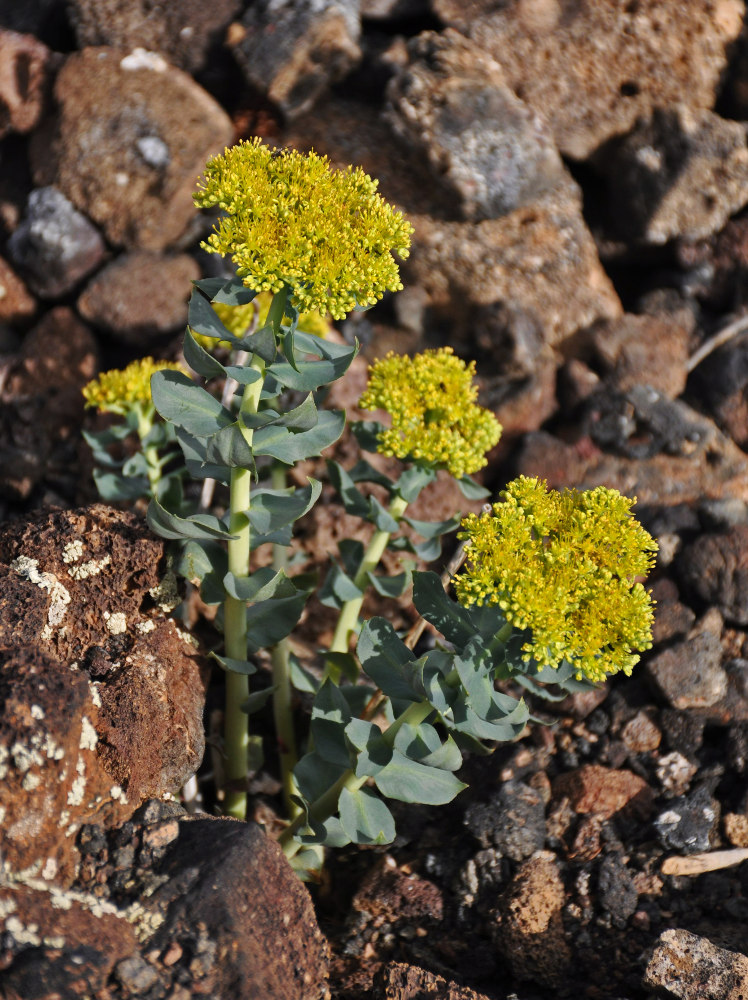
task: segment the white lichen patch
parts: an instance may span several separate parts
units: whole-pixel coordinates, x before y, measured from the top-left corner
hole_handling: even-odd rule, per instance
[[[34,765],[41,766],[43,762],[43,758],[37,749],[27,746],[17,741],[10,749],[10,754],[17,770],[22,773],[26,772]]]
[[[155,622],[152,620],[148,620],[141,622],[137,623],[136,627],[137,631],[141,634],[147,634],[155,630],[156,626]]]
[[[89,682],[89,689],[94,706],[98,708],[102,708],[102,703],[100,693],[100,682]]]
[[[39,572],[38,561],[25,556],[19,556],[11,562],[11,568],[21,576],[50,594],[51,600],[47,617],[47,624],[42,632],[42,638],[47,639],[51,638],[52,630],[61,624],[71,600],[70,594],[51,572]]]
[[[79,581],[95,576],[99,575],[106,566],[110,565],[112,557],[108,554],[99,560],[90,560],[84,563],[79,566],[71,567],[68,572],[72,579]]]
[[[120,785],[113,785],[110,790],[110,795],[112,799],[119,802],[125,806],[128,802],[127,796]]]
[[[127,630],[127,623],[125,614],[121,612],[112,613],[105,611],[103,616],[108,630],[112,635],[124,634]]]
[[[67,797],[67,804],[73,806],[78,806],[83,802],[85,791],[86,782],[85,771],[85,762],[80,755],[77,761],[76,768],[77,776],[73,782]]]
[[[181,629],[179,627],[175,626],[178,636],[188,645],[194,648],[199,648],[199,643],[196,637],[189,632]]]
[[[161,913],[145,908],[138,902],[134,902],[127,907],[124,914],[129,923],[133,926],[136,936],[141,943],[148,941],[164,922],[165,918]]]
[[[80,539],[76,539],[64,545],[62,557],[63,562],[67,564],[76,562],[82,558],[84,549],[83,548],[83,543]]]
[[[135,47],[132,52],[123,58],[120,62],[120,68],[127,71],[132,71],[145,69],[160,73],[166,72],[168,68],[166,61],[158,54],[140,47]]]
[[[0,898],[0,920],[4,920],[12,913],[16,911],[17,907],[16,901],[12,898]]]
[[[83,715],[81,725],[81,734],[79,744],[80,750],[94,750],[98,742],[98,736],[94,727],[88,718]]]
[[[176,575],[173,570],[168,569],[162,580],[154,587],[149,590],[149,594],[162,612],[168,613],[174,610],[179,604],[181,600],[178,592],[177,579]]]
[[[5,820],[7,811],[5,806],[0,805],[0,824],[2,824]]]
[[[42,939],[43,946],[53,949],[61,949],[65,947],[66,939],[60,935],[54,935],[52,936],[47,936]]]
[[[33,719],[40,721],[45,718],[45,713],[42,707],[36,704],[32,704],[30,708],[30,713]]]
[[[64,827],[68,822],[70,818],[70,810],[65,809],[60,812],[60,817],[58,821],[58,828]]]
[[[41,873],[42,878],[50,881],[55,878],[58,870],[58,864],[56,859],[49,857],[46,861]]]
[[[24,776],[22,783],[23,790],[29,792],[34,791],[41,783],[41,777],[35,773],[28,772]]]
[[[26,928],[17,916],[9,916],[5,922],[5,930],[13,939],[17,945],[26,945],[34,947],[38,947],[41,943],[41,939],[35,932],[30,929],[32,925]]]

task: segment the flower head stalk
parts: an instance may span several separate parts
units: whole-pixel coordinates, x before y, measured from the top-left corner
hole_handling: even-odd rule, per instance
[[[548,490],[545,481],[521,476],[502,492],[503,501],[480,515],[467,515],[458,536],[467,541],[468,565],[454,580],[458,600],[465,605],[498,605],[514,628],[531,630],[531,638],[523,645],[525,659],[534,658],[540,666],[557,667],[564,659],[574,667],[577,675],[598,682],[619,671],[630,674],[642,651],[651,647],[652,599],[637,578],[647,575],[653,565],[658,545],[630,513],[635,501],[603,486],[585,492]]]
[[[450,346],[436,350],[428,350],[413,357],[395,355],[391,352],[370,367],[368,386],[358,403],[364,410],[383,409],[391,416],[391,426],[380,433],[378,450],[385,455],[403,459],[407,458],[444,468],[457,478],[474,473],[487,464],[486,453],[498,443],[502,428],[492,413],[476,403],[478,389],[474,383],[475,363],[467,364],[455,355]]]
[[[291,300],[300,312],[319,311],[340,319],[356,307],[373,305],[387,291],[396,291],[402,288],[393,252],[404,258],[408,256],[412,225],[377,193],[377,183],[359,167],[333,170],[325,156],[285,149],[270,149],[257,138],[237,145],[210,160],[195,199],[197,207],[219,207],[223,212],[204,249],[231,257],[244,284],[257,291],[277,292],[285,285],[291,290]]]

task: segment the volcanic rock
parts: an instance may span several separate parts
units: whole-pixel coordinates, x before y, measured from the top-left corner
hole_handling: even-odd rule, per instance
[[[0,26],[0,139],[10,132],[26,133],[35,127],[44,108],[48,64],[50,53],[46,46],[32,36],[5,30]]]

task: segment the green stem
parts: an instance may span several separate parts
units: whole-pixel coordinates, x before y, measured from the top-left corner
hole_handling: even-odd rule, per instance
[[[345,602],[342,606],[330,648],[330,652],[348,652],[351,636],[355,634],[363,601],[363,594],[361,596]],[[373,571],[380,562],[391,536],[389,532],[377,530],[369,542],[354,580],[356,587],[363,591],[369,583],[368,573]],[[398,523],[409,505],[401,496],[394,496],[387,511]],[[329,676],[336,684],[340,679],[340,668],[327,664],[325,671],[325,677]]]
[[[297,752],[292,710],[292,691],[289,666],[289,648],[287,639],[283,639],[272,648],[271,653],[273,684],[273,710],[275,730],[277,740],[284,801],[287,814],[292,820],[301,813],[301,807],[290,797],[298,792],[293,776],[293,770],[297,762]],[[273,568],[278,571],[288,566],[288,551],[285,545],[273,545]],[[286,471],[284,466],[279,463],[274,463],[271,473],[271,482],[273,489],[283,489],[286,485]]]
[[[155,408],[152,403],[147,405],[139,405],[136,412],[138,422],[137,431],[141,444],[143,453],[147,466],[147,473],[151,496],[158,499],[158,489],[161,477],[161,469],[157,447],[153,445],[145,445],[145,440],[153,428],[155,413]]]
[[[337,811],[340,794],[345,789],[353,792],[361,788],[369,780],[367,776],[357,777],[353,769],[347,769],[331,787],[309,806],[309,815],[316,821],[323,822]],[[389,727],[383,735],[383,739],[387,746],[392,747],[399,729],[406,724],[416,727],[433,713],[434,709],[429,702],[425,701],[411,704]],[[294,836],[307,822],[305,814],[301,814],[290,824],[280,837],[278,842],[289,859],[293,857],[303,845],[294,840]]]
[[[249,735],[247,714],[241,709],[249,694],[248,676],[229,671],[226,675],[226,698],[224,722],[224,749],[226,758],[225,769],[227,789],[224,802],[224,813],[243,820],[246,816]],[[250,523],[247,515],[250,505],[251,470],[235,467],[231,469],[229,530],[234,537],[228,543],[228,571],[240,579],[249,577]],[[247,627],[245,602],[226,594],[224,605],[224,629],[225,651],[228,658],[247,660]],[[245,387],[239,412],[239,428],[248,445],[252,445],[253,431],[242,425],[241,416],[257,413],[263,382],[262,378]],[[265,365],[259,358],[253,357],[251,367],[263,374]]]

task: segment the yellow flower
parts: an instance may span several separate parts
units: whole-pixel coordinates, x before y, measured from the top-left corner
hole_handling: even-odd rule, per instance
[[[379,451],[384,455],[423,461],[446,469],[457,478],[477,471],[486,465],[486,453],[500,440],[501,426],[492,413],[476,404],[477,388],[473,383],[475,363],[467,364],[455,356],[450,346],[436,350],[429,350],[413,357],[398,356],[391,352],[370,366],[368,386],[358,403],[363,409],[385,409],[392,417],[392,426],[379,435]]]
[[[407,258],[412,226],[376,192],[377,184],[361,168],[331,169],[327,158],[312,152],[306,155],[293,150],[268,148],[257,138],[234,146],[209,161],[194,201],[198,207],[218,207],[223,211],[204,249],[231,256],[245,285],[257,291],[278,291],[285,285],[290,288],[293,302],[300,312],[319,311],[341,319],[356,306],[372,305],[386,292],[402,288],[392,250]]]
[[[468,567],[454,580],[458,600],[464,605],[499,605],[509,623],[519,629],[530,629],[532,636],[524,645],[525,659],[533,658],[542,666],[556,667],[565,659],[575,668],[577,676],[599,681],[620,670],[629,675],[642,650],[650,648],[653,617],[653,600],[636,577],[646,576],[654,564],[657,544],[630,512],[635,501],[603,486],[582,493],[575,490],[548,491],[545,481],[521,476],[502,492],[503,501],[482,514],[465,517],[459,537],[467,541]]]
[[[124,414],[139,404],[151,403],[150,377],[154,372],[165,369],[184,371],[181,365],[164,361],[156,361],[150,356],[133,362],[124,369],[115,369],[101,374],[85,386],[82,391],[86,401],[86,407],[95,407],[101,412],[109,412]]]

